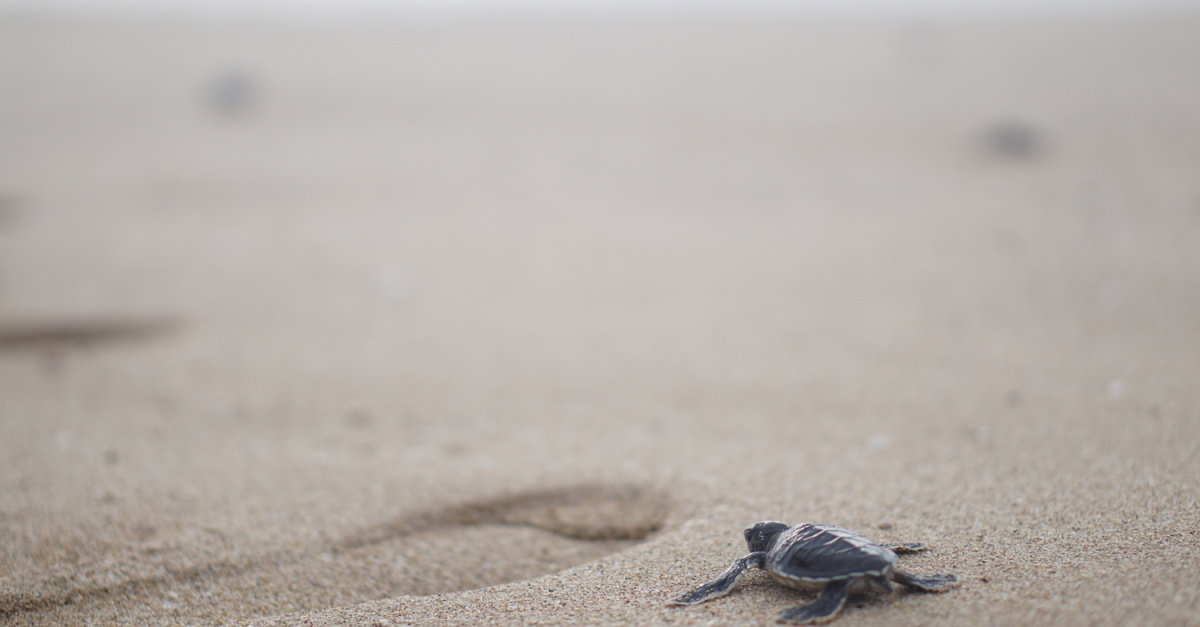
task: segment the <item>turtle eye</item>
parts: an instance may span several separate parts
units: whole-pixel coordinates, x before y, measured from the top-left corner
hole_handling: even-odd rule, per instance
[[[757,525],[746,530],[744,534],[748,549],[753,552],[765,550],[766,540],[766,535]]]

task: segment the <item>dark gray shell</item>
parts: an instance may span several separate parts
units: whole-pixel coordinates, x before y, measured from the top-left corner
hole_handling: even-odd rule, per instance
[[[898,559],[893,551],[875,544],[863,536],[838,527],[810,524],[806,523],[791,528],[777,536],[767,556],[767,569],[790,579],[809,582],[833,581],[865,576],[884,576]]]

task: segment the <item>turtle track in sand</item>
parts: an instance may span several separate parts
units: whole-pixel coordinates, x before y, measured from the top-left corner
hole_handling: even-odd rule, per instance
[[[155,620],[195,625],[221,624],[229,620],[344,605],[393,596],[437,594],[477,588],[537,577],[585,563],[636,544],[661,528],[669,510],[668,500],[657,490],[631,485],[579,485],[568,487],[511,494],[402,515],[384,523],[369,526],[332,541],[314,542],[305,552],[268,547],[254,555],[193,562],[182,568],[121,563],[132,558],[100,559],[93,568],[61,574],[46,573],[22,584],[19,591],[0,591],[0,620],[13,625],[57,624],[59,608],[84,604],[95,607],[87,612],[100,624],[139,624]],[[136,615],[112,613],[117,598],[141,608]]]

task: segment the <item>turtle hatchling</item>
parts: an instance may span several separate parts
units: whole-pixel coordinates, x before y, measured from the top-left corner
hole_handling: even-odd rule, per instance
[[[763,568],[775,582],[791,588],[822,592],[815,601],[783,611],[777,617],[779,621],[797,624],[821,623],[832,620],[839,615],[849,595],[872,590],[887,593],[892,591],[891,581],[922,592],[942,592],[959,585],[956,576],[949,574],[918,575],[907,573],[897,567],[898,553],[911,553],[924,549],[921,544],[879,545],[856,533],[837,527],[805,523],[795,526],[777,521],[763,521],[746,528],[744,534],[750,553],[736,561],[718,577],[670,601],[674,605],[689,605],[701,603],[728,594],[749,568]]]

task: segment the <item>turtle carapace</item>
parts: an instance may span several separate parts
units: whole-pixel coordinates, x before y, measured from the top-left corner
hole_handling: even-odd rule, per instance
[[[849,595],[870,590],[892,592],[891,581],[919,591],[940,592],[957,586],[958,582],[953,574],[914,575],[897,568],[898,553],[916,552],[924,548],[921,544],[879,545],[860,535],[842,528],[808,523],[792,526],[776,521],[762,521],[745,529],[744,534],[750,553],[736,561],[718,577],[672,600],[671,604],[688,606],[726,595],[749,568],[763,568],[774,582],[791,588],[822,592],[814,602],[782,611],[777,618],[781,621],[797,624],[821,623],[834,619],[839,615]]]

